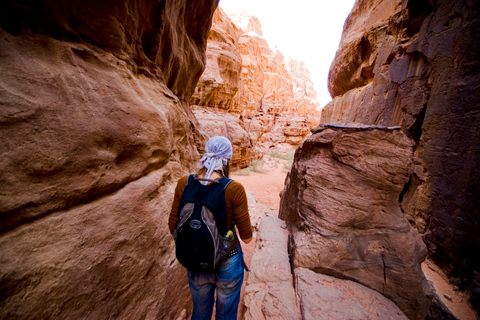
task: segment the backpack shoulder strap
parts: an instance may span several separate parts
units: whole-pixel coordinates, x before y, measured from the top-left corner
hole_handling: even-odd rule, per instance
[[[219,183],[219,181],[213,179],[201,178],[197,175],[195,175],[194,178],[194,180],[201,181],[207,181],[211,183]]]
[[[234,180],[229,178],[223,177],[219,179],[218,180],[218,181],[222,186],[225,191],[228,186],[228,185]]]
[[[195,175],[193,174],[191,174],[188,176],[187,185],[192,184],[195,179]]]

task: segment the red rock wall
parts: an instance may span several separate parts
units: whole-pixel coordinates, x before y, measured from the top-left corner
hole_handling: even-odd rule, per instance
[[[199,1],[188,5],[183,1],[5,1],[0,4],[0,137],[2,141],[0,150],[0,318],[31,319],[59,318],[78,319],[136,319],[151,318],[174,319],[192,308],[185,270],[175,259],[173,240],[168,230],[167,218],[177,178],[192,170],[199,157],[196,147],[205,139],[187,105],[205,65],[206,40],[217,1]]]
[[[335,59],[330,68],[329,88],[334,100],[322,110],[322,123],[351,122],[390,126],[398,124],[415,143],[416,169],[402,197],[402,208],[411,222],[422,233],[430,255],[443,267],[456,287],[464,290],[470,287],[474,298],[475,309],[480,310],[478,299],[480,263],[477,256],[480,249],[478,231],[480,227],[479,197],[480,159],[478,152],[480,141],[477,131],[480,126],[480,76],[480,42],[477,35],[480,30],[480,1],[421,0],[388,1],[358,0],[345,24],[341,43]]]
[[[412,142],[397,128],[338,126],[330,125],[317,127],[313,133],[296,151],[294,162],[281,197],[279,217],[286,221],[290,235],[290,252],[293,268],[304,268],[339,278],[353,280],[375,290],[394,302],[411,319],[424,319],[430,307],[431,293],[427,282],[421,270],[421,265],[426,255],[426,249],[418,232],[411,227],[400,208],[398,199],[414,168],[413,161]]]

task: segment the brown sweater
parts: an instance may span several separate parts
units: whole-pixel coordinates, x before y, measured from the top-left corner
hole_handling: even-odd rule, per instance
[[[230,229],[235,221],[241,239],[245,240],[251,238],[253,234],[250,219],[246,194],[243,186],[239,183],[233,180],[227,187],[225,191],[225,195],[227,215],[227,224]],[[175,189],[174,199],[171,212],[169,218],[169,228],[172,235],[177,221],[177,213],[181,198],[188,181],[188,175],[179,180]]]

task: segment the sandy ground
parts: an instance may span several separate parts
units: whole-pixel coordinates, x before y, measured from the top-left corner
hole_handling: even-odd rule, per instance
[[[247,191],[253,193],[257,202],[265,205],[271,207],[264,210],[250,210],[253,225],[265,211],[277,212],[279,205],[280,198],[279,194],[283,188],[286,176],[286,171],[283,164],[287,162],[283,160],[265,160],[265,165],[266,173],[260,173],[252,172],[246,176],[238,175],[233,172],[230,177],[243,185]],[[454,291],[445,278],[431,262],[427,261],[421,265],[427,279],[432,282],[436,291],[439,295],[444,303],[459,320],[476,320],[474,312],[467,301],[467,298],[460,292]],[[255,246],[255,235],[253,241],[247,245],[242,243],[246,263],[249,267]],[[242,298],[239,308],[240,310],[238,319],[242,319],[243,299],[243,291]],[[246,273],[245,282],[248,277],[248,273]],[[241,290],[244,291],[245,283]]]
[[[283,188],[286,175],[286,171],[283,164],[288,162],[283,160],[266,160],[264,168],[266,173],[260,173],[252,172],[248,175],[238,175],[233,172],[229,177],[242,184],[247,192],[253,193],[256,202],[264,206],[258,205],[252,207],[249,199],[249,209],[252,223],[254,230],[257,223],[261,216],[267,213],[271,213],[278,214],[278,210],[280,198],[280,193]],[[253,240],[249,244],[241,243],[246,265],[250,268],[251,260],[255,247],[256,232],[254,232]],[[248,278],[248,272],[245,272],[245,277],[241,295],[242,297],[239,306],[238,320],[243,319],[243,301],[245,285]]]
[[[427,279],[432,282],[435,289],[442,301],[459,320],[476,320],[475,314],[473,310],[470,306],[466,297],[466,295],[461,292],[453,290],[451,285],[447,282],[446,278],[438,268],[430,261],[427,261],[422,264],[422,269]]]
[[[278,210],[280,198],[280,193],[283,189],[286,176],[286,171],[284,165],[288,161],[275,159],[277,160],[269,160],[265,161],[264,169],[266,170],[266,173],[260,173],[252,172],[248,175],[238,175],[233,172],[229,177],[242,184],[247,192],[250,191],[254,196],[257,203],[265,205],[266,206],[257,206],[253,211],[249,202],[249,206],[251,221],[254,228],[259,219],[266,213],[274,213],[278,214]],[[255,232],[253,241],[248,244],[242,243],[242,247],[244,252],[246,264],[249,266],[255,247]]]
[[[240,176],[235,174],[235,172],[231,173],[231,178],[241,183],[247,191],[251,191],[255,196],[257,202],[261,203],[268,206],[279,207],[280,195],[279,195],[283,188],[286,176],[286,170],[284,166],[287,162],[286,160],[275,160],[265,161],[264,169],[268,172],[264,173],[251,172],[248,176]]]

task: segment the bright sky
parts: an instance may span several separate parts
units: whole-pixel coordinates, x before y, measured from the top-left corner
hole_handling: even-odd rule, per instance
[[[227,14],[237,11],[244,11],[258,18],[262,26],[263,34],[271,48],[277,47],[284,56],[297,60],[303,61],[311,74],[311,78],[314,84],[321,107],[332,100],[327,88],[327,80],[329,68],[338,47],[345,21],[354,4],[355,0],[334,0],[330,1],[318,0],[298,0],[294,1],[280,0],[220,0],[220,6]]]

